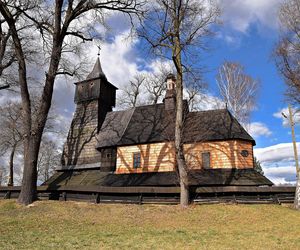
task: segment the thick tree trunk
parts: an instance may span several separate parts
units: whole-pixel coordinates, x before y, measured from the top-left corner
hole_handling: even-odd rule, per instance
[[[14,158],[16,147],[18,145],[13,145],[13,147],[10,155],[9,168],[9,177],[8,184],[6,185],[10,186],[13,186],[14,184]]]
[[[180,151],[176,153],[177,162],[180,179],[180,205],[183,207],[187,207],[189,204],[189,192],[188,177],[188,173],[186,169],[186,166],[184,157],[179,157],[177,156],[182,155],[183,150],[181,149]]]
[[[26,205],[30,204],[36,200],[37,200],[37,162],[39,150],[40,143],[41,139],[41,135],[40,135],[33,137],[34,136],[31,137],[29,142],[28,143],[29,147],[24,149],[24,168],[22,182],[22,186],[20,194],[18,198],[18,202],[24,205]]]
[[[0,1],[0,11],[3,16],[7,22],[11,32],[14,45],[15,49],[16,57],[18,61],[18,67],[19,83],[21,95],[22,103],[22,113],[24,136],[25,137],[24,142],[24,175],[29,176],[33,176],[34,174],[25,172],[30,171],[29,162],[30,157],[28,153],[28,149],[30,149],[31,145],[31,128],[32,123],[31,108],[31,104],[29,92],[27,82],[27,74],[25,58],[20,38],[19,38],[17,29],[15,23],[15,21],[6,4]],[[21,199],[17,199],[20,203],[29,204],[32,199],[25,197],[25,190],[28,190],[28,194],[35,193],[36,195],[36,187],[33,187],[31,182],[28,186],[22,188],[20,196],[22,195]],[[26,184],[29,181],[25,181]]]
[[[48,71],[46,75],[46,80],[42,95],[40,102],[40,106],[38,110],[38,115],[35,121],[32,121],[31,110],[29,112],[25,112],[25,131],[27,132],[27,136],[24,142],[24,170],[21,191],[18,200],[19,203],[26,205],[30,204],[37,199],[37,164],[39,151],[41,140],[51,105],[55,78],[61,57],[62,43],[65,33],[61,35],[61,23],[62,7],[63,1],[59,0],[56,2],[53,41],[53,45],[51,54],[51,58]],[[24,65],[24,70],[25,74],[21,76],[24,82],[21,85],[21,90],[23,85],[27,87],[26,76],[26,70],[24,56],[20,53],[20,57],[19,74],[20,74],[21,65]],[[29,94],[24,99],[22,95],[22,103],[23,103],[30,107],[30,99]],[[22,51],[20,46],[19,52],[23,52]],[[68,29],[66,25],[64,29]]]
[[[298,210],[300,210],[300,181],[299,174],[298,172],[297,181],[295,195],[294,204],[294,208]]]

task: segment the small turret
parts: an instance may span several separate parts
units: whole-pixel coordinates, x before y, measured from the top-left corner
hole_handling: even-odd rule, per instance
[[[172,73],[168,74],[165,81],[167,86],[167,89],[165,99],[164,97],[165,110],[174,110],[176,106],[176,88],[175,90],[176,84],[176,78]]]

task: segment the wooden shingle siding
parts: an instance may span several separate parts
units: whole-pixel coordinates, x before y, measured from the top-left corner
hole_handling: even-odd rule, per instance
[[[211,168],[253,168],[253,153],[252,146],[251,142],[247,141],[235,140],[229,140],[227,141],[219,141],[198,143],[192,144],[188,144],[184,145],[185,154],[187,163],[190,168],[194,169],[198,169],[202,168],[202,161],[201,156],[202,152],[210,152]],[[241,150],[247,150],[250,154],[246,157],[241,156]]]
[[[170,171],[174,170],[175,163],[174,158],[175,160],[175,155],[174,148],[172,143],[158,143],[154,144],[149,144],[137,145],[125,147],[118,147],[117,152],[117,164],[116,173],[134,173],[149,172]],[[141,154],[141,167],[136,169],[133,168],[133,154],[138,152],[142,153]]]
[[[84,164],[95,163],[100,162],[101,158],[101,153],[94,148],[97,143],[96,134],[97,134],[98,118],[98,100],[93,100],[93,101],[82,103],[77,104],[76,110],[73,119],[68,135],[67,140],[64,145],[62,157],[62,165],[79,165]]]
[[[248,141],[236,140],[230,140],[226,141],[217,141],[188,144],[184,145],[185,156],[188,167],[192,169],[202,169],[202,161],[201,156],[203,152],[210,152],[210,164],[211,168],[253,168],[253,156],[252,143]],[[158,143],[129,146],[118,147],[117,154],[116,173],[131,173],[154,172],[175,171],[175,150],[173,142],[167,142],[165,143]],[[141,168],[135,169],[133,167],[133,154],[140,151],[141,155]],[[240,154],[242,150],[247,150],[250,154],[246,157],[244,157]]]

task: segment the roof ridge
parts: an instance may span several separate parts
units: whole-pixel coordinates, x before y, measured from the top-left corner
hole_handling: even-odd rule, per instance
[[[192,111],[188,112],[191,113],[197,113],[204,112],[202,113],[206,112],[219,111],[227,111],[227,109],[208,109],[210,110],[206,110]]]
[[[149,104],[133,107],[136,108],[141,108],[153,106],[160,106],[164,104],[165,103],[156,103],[154,104]]]

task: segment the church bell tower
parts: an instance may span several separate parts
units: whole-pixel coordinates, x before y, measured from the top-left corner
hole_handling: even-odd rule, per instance
[[[76,108],[66,142],[64,146],[62,157],[62,168],[66,169],[70,168],[95,168],[98,164],[100,168],[101,154],[95,148],[96,143],[97,145],[96,135],[99,131],[107,113],[110,112],[115,105],[116,101],[116,92],[117,88],[108,81],[102,69],[99,57],[98,57],[91,73],[87,76],[86,80],[75,83],[76,87],[74,101],[76,105]]]

